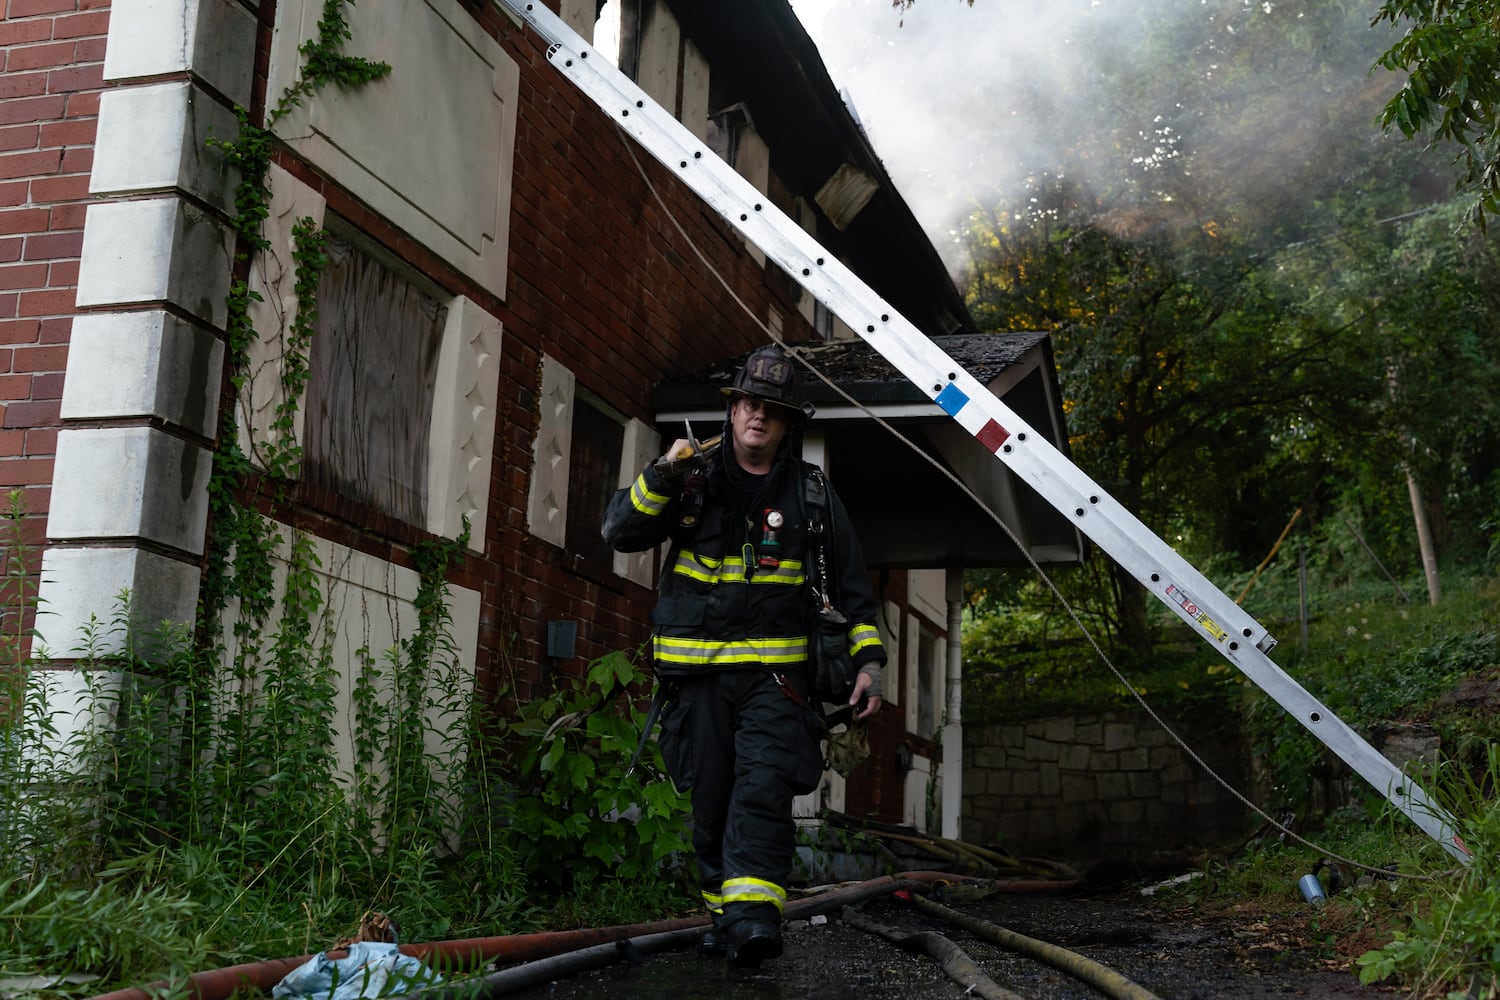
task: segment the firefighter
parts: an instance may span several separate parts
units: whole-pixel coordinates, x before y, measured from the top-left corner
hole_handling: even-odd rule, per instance
[[[795,365],[778,347],[753,351],[726,390],[725,446],[716,451],[682,439],[611,499],[602,530],[612,548],[630,553],[670,542],[653,617],[654,664],[663,697],[660,744],[669,773],[678,789],[691,792],[694,846],[702,894],[713,921],[698,950],[746,966],[781,955],[781,913],[795,854],[794,796],[814,790],[822,774],[822,710],[810,704],[808,670],[810,608],[805,466],[799,455],[805,417]],[[831,524],[826,553],[843,611],[850,621],[849,646],[860,672],[851,702],[857,719],[868,719],[880,709],[879,680],[886,657],[875,626],[877,606],[860,548],[841,503],[829,490]]]

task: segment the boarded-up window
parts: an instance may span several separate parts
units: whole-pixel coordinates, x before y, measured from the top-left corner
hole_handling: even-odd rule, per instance
[[[569,473],[567,527],[566,543],[568,550],[608,565],[613,560],[612,552],[601,536],[603,512],[618,485],[624,430],[620,422],[579,394],[574,408]]]
[[[425,526],[429,443],[436,372],[447,308],[345,239],[331,235],[317,298],[318,318],[311,351],[311,375],[306,398],[304,480],[412,524]]]

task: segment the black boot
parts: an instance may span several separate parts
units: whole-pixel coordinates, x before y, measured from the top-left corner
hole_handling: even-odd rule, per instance
[[[730,946],[730,936],[728,931],[712,925],[702,933],[697,944],[697,951],[700,955],[717,958],[724,957]]]
[[[778,921],[758,919],[744,919],[731,924],[728,933],[729,945],[726,957],[730,965],[753,966],[764,960],[779,957],[783,950],[780,925]]]

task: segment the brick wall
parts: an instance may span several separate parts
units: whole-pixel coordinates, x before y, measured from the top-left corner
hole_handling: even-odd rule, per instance
[[[738,296],[762,320],[776,302],[789,335],[803,322],[732,230],[643,152],[633,159],[615,126],[548,63],[536,35],[519,30],[491,6],[475,15],[521,66],[512,197],[508,286],[504,300],[437,259],[315,172],[282,153],[277,161],[328,200],[328,207],[446,289],[469,297],[504,323],[488,523],[473,526],[487,539],[483,554],[469,558],[458,582],[481,591],[480,685],[525,701],[558,673],[579,674],[589,659],[646,641],[654,592],[615,575],[612,564],[597,563],[536,538],[527,529],[528,484],[537,429],[542,357],[551,356],[577,374],[578,383],[629,417],[652,422],[651,390],[665,374],[695,369],[766,341],[765,335],[733,299]],[[349,509],[348,501],[303,491],[301,517],[345,544],[400,561],[418,531]],[[578,625],[576,657],[556,663],[545,656],[546,622],[569,620]],[[728,280],[733,297],[699,258],[699,252]]]
[[[109,16],[107,0],[4,0],[5,17],[0,25],[0,205],[0,407],[0,488],[24,491],[30,542],[40,544],[48,508],[62,389],[73,310]]]

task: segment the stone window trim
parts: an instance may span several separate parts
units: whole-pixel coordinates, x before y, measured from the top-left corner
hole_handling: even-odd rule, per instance
[[[627,488],[645,465],[661,453],[661,438],[649,424],[619,413],[587,389],[579,386],[576,374],[558,359],[544,354],[539,372],[538,427],[534,442],[527,510],[527,527],[532,535],[559,548],[566,548],[573,420],[580,392],[594,408],[621,423],[623,431],[617,488]],[[654,586],[655,554],[649,551],[642,553],[614,553],[613,573],[645,587]]]
[[[322,197],[290,175],[273,167],[271,210],[262,230],[271,248],[255,257],[250,285],[262,298],[252,305],[251,320],[259,334],[250,349],[250,374],[238,404],[241,448],[255,461],[257,441],[267,440],[281,393],[285,319],[295,314],[292,228],[296,220],[308,216],[440,301],[446,311],[439,352],[428,443],[426,523],[415,527],[452,540],[461,536],[466,518],[470,527],[469,550],[484,551],[498,398],[503,329],[501,321],[466,297],[445,291],[344,219],[328,211]],[[305,419],[299,407],[292,432],[298,444],[305,443]]]

